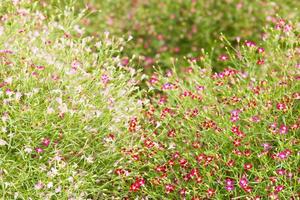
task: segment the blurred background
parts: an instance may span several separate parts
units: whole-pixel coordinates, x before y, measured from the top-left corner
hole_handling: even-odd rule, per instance
[[[299,17],[300,1],[296,0],[98,0],[66,1],[52,0],[50,1],[40,1],[41,6],[52,11],[53,6],[62,8],[66,5],[71,3],[78,12],[86,8],[86,14],[81,20],[81,28],[85,30],[84,34],[98,36],[107,32],[116,37],[132,38],[124,52],[124,61],[126,64],[128,58],[134,57],[133,61],[138,68],[142,69],[146,72],[153,72],[153,66],[164,69],[169,68],[175,64],[178,68],[184,68],[188,66],[187,58],[196,60],[200,58],[202,48],[211,55],[211,60],[214,70],[218,71],[224,68],[224,64],[220,58],[226,52],[223,47],[223,43],[218,41],[220,37],[221,33],[234,45],[247,40],[256,41],[264,36],[264,28],[271,23],[277,18],[296,21]]]

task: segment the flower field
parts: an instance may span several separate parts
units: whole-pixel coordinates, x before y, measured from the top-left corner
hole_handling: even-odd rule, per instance
[[[94,200],[102,199],[139,200],[161,199],[204,200],[208,199],[253,200],[298,200],[300,196],[300,2],[292,0],[245,1],[235,0],[84,0],[80,1],[66,0],[0,0],[0,199],[31,200],[39,199]]]

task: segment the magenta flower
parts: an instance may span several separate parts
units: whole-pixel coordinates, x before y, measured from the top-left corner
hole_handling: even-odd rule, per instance
[[[42,153],[44,150],[42,148],[38,147],[39,148],[35,148],[35,151],[38,153]]]
[[[288,132],[288,127],[284,125],[281,125],[279,129],[279,133],[282,134],[287,134]]]
[[[48,147],[50,143],[50,139],[48,138],[46,138],[42,140],[42,144],[43,146]]]
[[[246,188],[248,185],[248,179],[246,177],[242,177],[239,182],[240,187],[242,188]]]

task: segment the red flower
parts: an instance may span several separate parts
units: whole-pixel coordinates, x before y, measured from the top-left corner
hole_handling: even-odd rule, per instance
[[[136,178],[135,182],[130,186],[130,191],[131,191],[135,192],[139,190],[141,186],[143,186],[145,184],[145,180],[142,178]]]
[[[175,190],[175,186],[171,184],[167,184],[165,187],[166,193],[170,193],[174,191]]]
[[[275,188],[275,192],[277,193],[281,192],[284,188],[284,186],[282,185],[277,186]]]
[[[215,194],[215,190],[211,188],[210,187],[207,191],[208,196],[211,197]]]
[[[260,59],[257,61],[258,66],[259,65],[263,65],[265,63],[264,60]]]
[[[168,137],[175,137],[176,135],[176,133],[174,129],[170,130],[168,133]]]
[[[276,108],[279,110],[286,110],[286,105],[283,103],[277,103]]]
[[[250,163],[247,163],[245,165],[244,163],[244,168],[245,170],[249,170],[254,166]]]
[[[180,195],[182,196],[186,196],[187,190],[185,189],[181,189],[179,192]]]

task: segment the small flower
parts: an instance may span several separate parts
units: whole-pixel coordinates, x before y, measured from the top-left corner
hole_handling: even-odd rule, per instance
[[[228,185],[232,186],[232,184],[233,186],[235,181],[234,180],[230,178],[226,178],[225,180],[225,184]]]
[[[167,184],[165,187],[166,193],[170,193],[174,191],[175,190],[175,186],[171,184]]]
[[[257,60],[257,65],[262,65],[266,62],[262,59],[258,59],[260,60]]]
[[[279,185],[274,187],[276,188],[274,189],[276,193],[278,193],[282,191],[285,187],[283,185]]]
[[[110,80],[108,76],[105,74],[101,76],[102,83],[106,85]]]
[[[225,188],[227,191],[233,191],[235,187],[232,185],[226,185]]]
[[[36,69],[42,71],[46,68],[43,66],[36,66]]]
[[[245,170],[249,170],[252,169],[253,165],[250,163],[246,163],[245,165],[244,163],[244,168]]]
[[[1,139],[0,140],[0,146],[4,146],[8,144],[7,143],[5,140]]]
[[[227,61],[228,60],[228,56],[223,54],[224,55],[220,55],[219,58],[220,61]]]
[[[247,41],[246,39],[245,44],[247,47],[254,47],[257,45],[252,41]]]
[[[240,179],[239,184],[241,188],[246,188],[248,185],[248,179],[245,177],[244,177]]]
[[[32,148],[28,147],[25,147],[24,151],[29,154],[33,151]]]
[[[44,186],[44,185],[40,180],[39,182],[35,184],[34,188],[37,190],[39,190],[43,188]]]
[[[286,105],[283,103],[277,103],[276,108],[279,110],[286,110]]]
[[[253,116],[251,119],[251,121],[256,123],[260,122],[260,120],[259,116]]]
[[[211,197],[215,194],[216,191],[214,189],[210,188],[207,190],[207,194],[210,198]]]
[[[130,191],[131,191],[135,192],[139,190],[141,186],[144,186],[145,182],[146,181],[142,178],[136,178],[135,182],[130,186]]]
[[[259,47],[257,51],[259,53],[264,53],[265,51],[265,49],[261,47]]]
[[[48,190],[49,189],[53,187],[53,182],[49,182],[47,185]]]
[[[185,189],[181,189],[179,192],[180,195],[182,196],[186,196],[187,190]]]
[[[286,174],[286,170],[284,169],[277,169],[276,172],[278,175],[285,175]]]
[[[176,133],[174,129],[173,129],[169,131],[168,132],[168,137],[175,137],[176,135]]]
[[[287,149],[283,151],[282,151],[277,154],[277,157],[282,160],[286,159],[287,158],[291,155],[291,151]]]
[[[43,149],[38,147],[39,148],[35,148],[35,151],[38,153],[42,153],[44,150]]]
[[[48,138],[46,138],[42,140],[42,144],[43,146],[48,147],[50,143],[50,139]]]
[[[282,134],[287,134],[288,132],[288,127],[284,125],[281,125],[279,129],[279,133]]]
[[[61,192],[62,187],[60,186],[59,186],[55,189],[55,193],[57,193]]]

